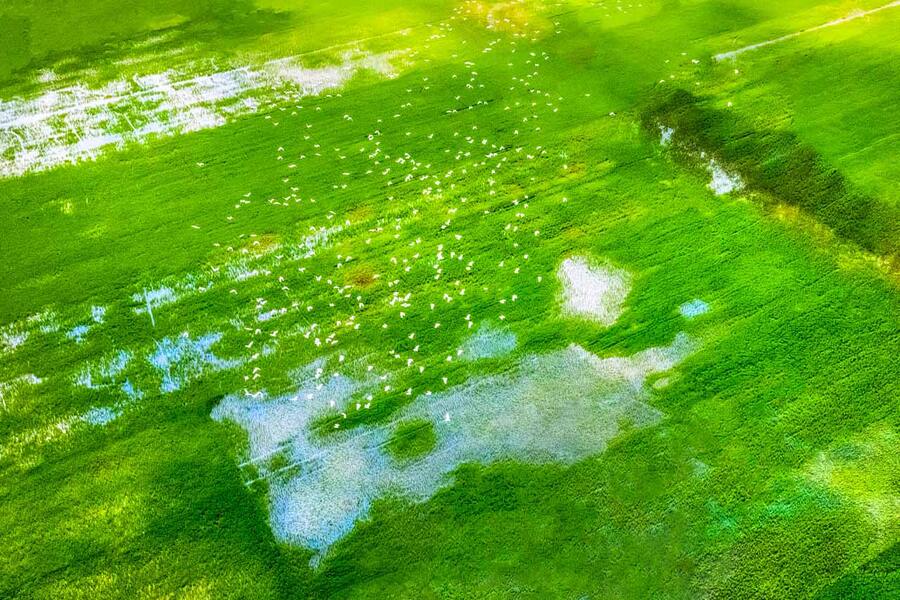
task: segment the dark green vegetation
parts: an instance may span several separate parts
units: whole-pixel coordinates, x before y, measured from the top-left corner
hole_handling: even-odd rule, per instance
[[[435,446],[436,438],[432,422],[422,419],[414,419],[401,422],[395,429],[388,443],[388,451],[398,459],[410,459],[419,457],[431,451]]]
[[[6,3],[1,16],[3,99],[41,87],[36,74],[51,67],[65,77],[89,65],[98,85],[131,70],[162,71],[176,58],[141,54],[141,40],[168,31],[160,50],[187,47],[185,60],[264,60],[357,40],[364,51],[416,50],[394,79],[359,74],[342,90],[233,120],[223,126],[107,152],[96,161],[0,180],[1,326],[0,383],[33,373],[42,382],[1,388],[0,430],[0,598],[391,598],[892,598],[898,593],[900,308],[897,274],[899,8],[713,64],[711,55],[839,18],[852,9],[842,2],[723,1],[650,1],[620,11],[614,3],[517,3],[502,8],[500,26],[486,30],[486,7],[439,2],[295,3],[291,2],[121,3]],[[292,392],[294,371],[324,355],[353,369],[392,373],[389,390],[353,399],[316,424],[325,437],[362,424],[386,423],[414,397],[512,368],[519,357],[578,344],[599,356],[621,356],[669,343],[679,330],[694,335],[701,345],[648,400],[664,417],[657,426],[627,430],[603,453],[569,466],[514,463],[460,466],[454,482],[424,504],[387,496],[312,570],[309,549],[277,542],[269,525],[268,484],[244,465],[247,432],[209,417],[225,395],[247,391]],[[635,276],[624,315],[609,329],[560,316],[555,269],[573,252],[605,258]],[[162,393],[160,372],[148,360],[160,340],[220,332],[215,355],[244,362],[240,367],[196,373],[177,391]],[[446,361],[469,335],[466,318],[508,325],[519,340],[513,355],[484,362]],[[197,286],[242,258],[270,273],[222,281],[155,309],[152,325],[139,294],[188,280]],[[435,444],[433,427],[411,421],[394,426],[390,450],[400,457],[422,456]],[[714,155],[746,181],[747,190],[714,197],[700,152]],[[94,389],[75,383],[80,373],[124,348],[135,356],[125,369]],[[105,426],[74,422],[73,416],[122,401],[125,380],[145,393]],[[310,258],[294,262],[273,258],[311,234],[311,228],[332,231]],[[108,308],[79,344],[65,333],[90,319],[92,305]],[[710,304],[710,313],[687,322],[677,307],[696,297]],[[290,476],[297,467],[279,453],[268,464]],[[661,123],[674,128],[674,146],[660,146]],[[389,303],[395,293],[413,293],[409,308]],[[308,58],[326,65],[341,53],[333,49]],[[260,322],[258,314],[282,307],[285,315]],[[12,350],[8,341],[26,329],[31,335]],[[142,59],[119,67],[111,57]]]

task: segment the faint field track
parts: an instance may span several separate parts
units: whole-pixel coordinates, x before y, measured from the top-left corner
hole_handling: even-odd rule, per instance
[[[732,59],[744,53],[792,39],[806,34],[841,25],[888,9],[900,7],[900,0],[895,1],[877,8],[866,11],[855,11],[844,17],[813,27],[768,40],[740,48],[735,50],[714,55],[713,59],[718,62],[729,59]]]

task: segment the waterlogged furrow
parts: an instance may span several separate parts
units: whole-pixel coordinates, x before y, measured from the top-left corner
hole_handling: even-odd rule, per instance
[[[310,233],[296,242],[279,243],[244,253],[221,264],[202,267],[192,271],[165,279],[132,294],[125,302],[135,314],[146,314],[152,318],[157,310],[224,285],[235,285],[258,276],[270,275],[277,268],[314,257],[318,251],[331,245],[336,237],[352,226],[348,220],[343,223],[330,226],[310,227]],[[66,323],[55,311],[48,309],[24,319],[0,326],[0,355],[14,355],[18,349],[43,335],[64,333],[67,339],[80,344],[102,324],[109,307],[92,305],[87,309],[88,317]],[[261,322],[284,313],[279,312],[255,316]]]
[[[157,308],[176,303],[186,298],[207,292],[219,285],[226,284],[233,285],[260,276],[267,276],[284,264],[312,258],[319,249],[328,247],[335,237],[352,225],[349,221],[328,227],[311,228],[312,232],[296,243],[273,244],[263,249],[247,253],[220,265],[207,267],[168,279],[154,286],[132,294],[131,300],[138,304],[132,308],[136,314],[152,314]]]
[[[60,440],[84,426],[103,426],[113,421],[127,410],[139,407],[146,394],[169,394],[180,390],[201,376],[237,368],[254,358],[234,357],[226,358],[219,356],[216,346],[224,335],[218,332],[212,332],[192,337],[186,333],[175,337],[165,337],[155,342],[153,348],[139,353],[126,349],[119,349],[91,362],[82,364],[72,380],[75,389],[101,391],[110,404],[92,407],[84,412],[69,415],[33,428],[15,433],[0,443],[0,463],[9,459],[19,459],[21,467],[38,459],[33,453],[47,444]],[[28,374],[0,383],[0,416],[16,409],[20,394],[45,382],[42,378],[33,374]],[[143,387],[135,382],[144,381]],[[151,386],[158,385],[158,391]]]
[[[168,137],[220,126],[234,118],[253,113],[275,104],[294,101],[341,87],[359,72],[368,71],[387,77],[394,77],[402,52],[376,54],[345,53],[341,63],[317,68],[305,68],[298,57],[288,57],[250,66],[199,75],[175,70],[118,80],[99,88],[78,84],[48,90],[35,97],[0,101],[0,177],[11,177],[95,158],[105,152],[159,137]]]

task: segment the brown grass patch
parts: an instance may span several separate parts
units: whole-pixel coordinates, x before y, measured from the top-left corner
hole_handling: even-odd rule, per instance
[[[371,268],[363,265],[358,265],[348,272],[347,281],[355,287],[366,288],[372,285],[375,281],[375,275]]]

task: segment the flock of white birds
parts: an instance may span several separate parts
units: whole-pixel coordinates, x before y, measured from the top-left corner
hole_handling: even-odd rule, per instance
[[[341,429],[324,441],[315,437],[310,425],[322,415],[368,410],[379,394],[394,394],[393,381],[418,374],[434,382],[433,372],[454,361],[478,362],[512,354],[517,349],[516,324],[507,320],[507,307],[522,300],[530,286],[556,286],[559,314],[609,328],[623,313],[633,277],[627,270],[587,256],[554,256],[555,267],[534,274],[528,261],[541,250],[541,234],[528,195],[507,201],[496,198],[504,173],[531,161],[557,173],[566,171],[565,155],[551,156],[541,142],[541,120],[559,111],[566,99],[539,87],[541,72],[552,60],[546,52],[529,50],[526,33],[494,38],[482,51],[510,55],[505,124],[471,117],[490,104],[475,61],[463,59],[448,82],[459,91],[443,115],[460,123],[451,133],[413,130],[409,125],[434,84],[425,74],[373,124],[345,112],[336,123],[325,123],[299,99],[339,89],[360,68],[393,77],[399,64],[409,69],[417,52],[347,55],[337,66],[308,69],[291,57],[263,65],[183,78],[169,73],[115,83],[97,90],[73,86],[0,106],[0,126],[4,175],[11,176],[97,156],[101,150],[158,135],[179,135],[253,113],[275,128],[282,119],[303,119],[306,134],[272,150],[283,171],[284,196],[260,199],[249,189],[222,218],[237,225],[247,207],[263,204],[273,211],[315,201],[294,182],[307,160],[328,157],[339,172],[332,187],[335,194],[353,193],[354,184],[379,178],[386,193],[380,219],[363,221],[331,211],[300,238],[271,240],[247,230],[243,248],[212,243],[230,258],[135,290],[119,304],[85,310],[87,317],[68,323],[51,309],[0,329],[1,352],[7,356],[39,336],[65,336],[66,343],[80,344],[102,326],[107,311],[128,310],[147,319],[149,329],[165,311],[215,290],[252,301],[232,315],[201,314],[203,322],[185,323],[182,335],[161,337],[149,346],[116,348],[67,374],[72,386],[105,394],[109,402],[16,434],[0,445],[0,458],[29,463],[29,450],[62,438],[76,429],[103,426],[161,394],[178,392],[203,375],[239,370],[246,385],[217,405],[212,417],[238,422],[248,433],[247,479],[268,478],[272,526],[277,536],[323,553],[367,515],[373,501],[386,494],[401,493],[419,502],[433,496],[459,464],[509,459],[569,463],[602,450],[623,424],[648,425],[662,418],[648,403],[648,377],[671,370],[695,349],[698,342],[681,333],[670,344],[621,357],[598,357],[579,346],[518,357],[512,371],[453,383],[441,375],[442,389],[408,386],[409,402],[385,424]],[[437,447],[419,460],[391,459],[384,447],[397,424],[416,417],[434,424]],[[287,339],[319,357],[294,374],[295,390],[267,392],[266,361]],[[344,337],[366,327],[410,343],[408,351],[388,350],[388,361],[342,344]],[[58,374],[29,373],[0,384],[0,406],[9,411],[18,397]],[[335,273],[362,260],[373,268],[374,291],[340,283]],[[431,336],[430,347],[419,346],[417,335],[424,328],[440,331],[446,318],[463,319],[469,338]],[[496,240],[467,240],[466,221],[487,218],[499,235]],[[328,129],[345,131],[363,143],[326,149],[316,134]],[[507,257],[491,265],[473,249],[499,244]],[[429,236],[416,228],[423,216],[443,213],[441,226]],[[467,290],[462,278],[475,270],[496,284]],[[708,307],[698,300],[681,308],[686,319],[702,314]],[[386,133],[411,141],[409,149],[381,144]],[[451,23],[434,24],[433,42],[453,31]],[[423,269],[429,273],[426,285],[408,282]],[[272,468],[269,460],[280,452],[288,464]],[[370,303],[379,305],[377,322],[366,314]],[[242,339],[239,352],[225,342],[229,336]],[[335,253],[351,243],[360,256]],[[490,308],[458,311],[459,305]],[[337,102],[340,93],[320,100]]]

